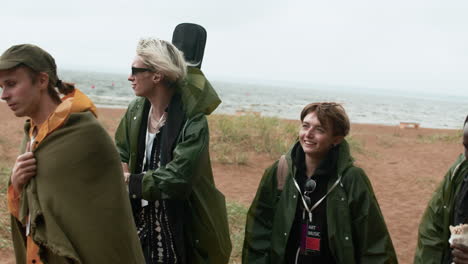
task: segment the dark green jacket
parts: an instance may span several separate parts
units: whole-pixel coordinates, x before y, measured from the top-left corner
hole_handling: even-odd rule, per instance
[[[219,105],[220,101],[215,91],[199,69],[189,67],[187,79],[183,84],[177,87],[177,95],[181,97],[186,118],[181,125],[181,129],[174,146],[168,146],[173,149],[170,161],[156,170],[147,171],[143,178],[142,187],[142,195],[144,199],[151,201],[162,199],[184,200],[189,209],[188,231],[184,233],[192,251],[187,254],[191,263],[205,263],[222,264],[228,262],[231,250],[226,208],[224,196],[216,189],[212,173],[209,152],[209,133],[206,115],[210,114]],[[120,153],[121,161],[129,164],[130,173],[137,172],[138,139],[142,122],[146,117],[143,113],[144,106],[147,102],[145,98],[137,98],[130,104],[126,113],[122,119],[116,133],[115,140]],[[173,123],[170,108],[166,124],[169,130]],[[161,148],[165,148],[163,143]]]
[[[392,242],[369,180],[362,169],[354,166],[347,142],[343,141],[340,145],[337,167],[337,174],[329,179],[328,189],[341,177],[341,182],[326,198],[327,205],[328,239],[331,252],[337,263],[345,264],[362,263],[397,263],[397,261]],[[243,250],[243,264],[260,263],[284,263],[286,245],[296,211],[297,201],[300,197],[298,192],[294,185],[292,178],[296,173],[296,168],[292,163],[290,150],[286,156],[288,167],[288,174],[282,191],[277,190],[277,178],[276,174],[278,161],[265,171],[254,200],[248,212]]]
[[[418,242],[414,262],[416,264],[440,264],[447,256],[450,250],[448,240],[450,236],[449,226],[453,221],[453,213],[456,196],[462,184],[464,176],[468,173],[468,163],[462,153],[446,174],[444,179],[438,187],[429,203],[419,226]]]
[[[32,178],[22,191],[19,214],[20,220],[29,216],[31,224],[31,235],[34,241],[39,247],[39,254],[44,263],[52,264],[61,263],[91,264],[114,263],[145,263],[132,217],[130,205],[122,176],[123,174],[118,154],[110,137],[91,112],[72,113],[64,125],[46,137],[33,152],[37,162],[36,176]],[[26,220],[22,223],[12,216],[12,234],[17,264],[26,264],[25,230]],[[25,125],[26,139],[29,131],[29,122]]]

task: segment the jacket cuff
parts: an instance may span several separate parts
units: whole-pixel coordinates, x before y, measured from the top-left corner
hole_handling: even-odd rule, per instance
[[[142,181],[144,174],[142,173],[140,174],[131,174],[129,180],[129,194],[131,199],[142,199]]]
[[[144,199],[150,201],[155,201],[161,199],[167,199],[171,198],[163,195],[163,194],[158,187],[154,180],[153,174],[156,172],[152,170],[148,170],[144,175],[143,177],[142,184],[144,189],[142,189],[142,199]],[[159,168],[157,171],[161,172],[164,168]]]

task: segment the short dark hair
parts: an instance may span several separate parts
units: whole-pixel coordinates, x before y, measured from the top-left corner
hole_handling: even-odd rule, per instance
[[[322,125],[326,127],[330,124],[334,136],[347,136],[350,130],[350,122],[345,110],[342,105],[337,103],[331,102],[319,102],[317,103],[312,103],[305,106],[301,113],[300,117],[301,123],[307,115],[311,113],[315,112],[318,118]]]

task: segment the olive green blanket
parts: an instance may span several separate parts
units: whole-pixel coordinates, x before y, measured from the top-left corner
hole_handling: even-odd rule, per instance
[[[84,263],[88,264],[99,263],[144,263],[131,212],[128,196],[123,179],[119,156],[110,137],[90,112],[71,114],[65,125],[45,138],[34,152],[37,163],[37,174],[23,190],[20,208],[20,219],[30,218],[30,228],[33,240],[40,246],[40,256],[44,263]],[[26,220],[22,223],[12,218],[12,231],[17,263],[25,263],[25,239],[24,235]],[[28,122],[25,129],[28,131]]]

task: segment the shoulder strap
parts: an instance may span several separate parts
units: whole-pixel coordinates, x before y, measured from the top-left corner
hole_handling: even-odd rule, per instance
[[[278,165],[276,176],[277,176],[277,189],[281,191],[282,191],[286,180],[286,178],[288,171],[288,166],[285,155],[282,155],[279,160]]]

